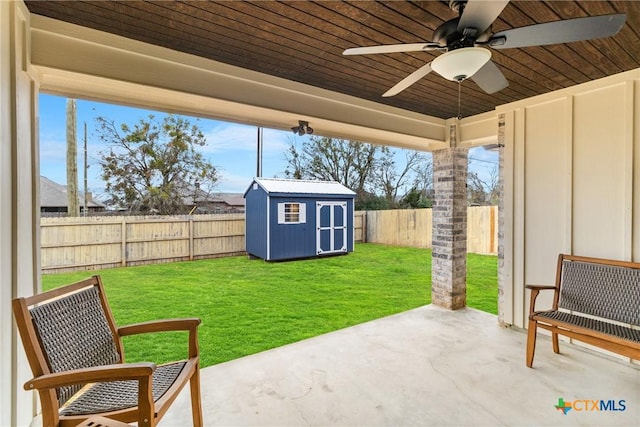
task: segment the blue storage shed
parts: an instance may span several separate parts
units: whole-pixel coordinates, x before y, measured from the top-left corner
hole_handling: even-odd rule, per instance
[[[246,249],[249,255],[267,260],[283,260],[352,252],[354,248],[354,192],[337,182],[255,178],[244,194],[245,199]]]

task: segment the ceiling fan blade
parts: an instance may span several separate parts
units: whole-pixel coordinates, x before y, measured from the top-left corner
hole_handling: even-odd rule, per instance
[[[458,31],[462,34],[465,28],[475,28],[477,31],[476,35],[478,36],[483,33],[486,29],[490,27],[493,22],[500,14],[509,2],[509,0],[470,0],[465,6],[457,27]]]
[[[402,80],[382,95],[384,97],[390,97],[395,95],[404,90],[428,74],[432,71],[430,62],[415,71]]]
[[[405,52],[422,51],[435,49],[440,47],[437,43],[427,42],[420,43],[397,44],[389,45],[383,45],[364,47],[351,48],[347,49],[343,52],[343,55],[354,55],[371,54],[392,53]]]
[[[474,74],[471,78],[482,90],[489,94],[495,93],[507,87],[508,86],[508,82],[502,73],[492,60],[488,62]]]
[[[539,24],[507,30],[494,34],[488,42],[489,46],[497,49],[536,46],[579,41],[613,36],[622,28],[626,19],[626,14],[613,14],[592,17],[588,17],[557,21]]]

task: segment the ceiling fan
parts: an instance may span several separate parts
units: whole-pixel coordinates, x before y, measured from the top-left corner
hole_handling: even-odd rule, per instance
[[[470,77],[481,89],[490,94],[500,91],[508,86],[506,78],[491,59],[491,52],[487,47],[495,49],[515,48],[572,42],[613,36],[622,28],[626,19],[626,14],[615,14],[571,19],[531,25],[507,30],[492,34],[489,28],[510,0],[485,1],[481,0],[450,0],[449,5],[452,10],[458,13],[458,17],[445,22],[434,31],[433,41],[351,48],[344,51],[344,55],[374,54],[425,51],[440,51],[445,53],[413,72],[382,95],[384,97],[394,96],[433,71],[449,80],[460,82]]]

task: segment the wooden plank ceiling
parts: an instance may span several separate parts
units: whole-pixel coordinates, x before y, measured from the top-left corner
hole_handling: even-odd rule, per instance
[[[441,118],[455,117],[458,113],[458,85],[432,73],[394,97],[384,98],[380,95],[419,67],[435,58],[439,52],[426,52],[355,56],[343,56],[341,51],[351,47],[412,42],[431,41],[433,32],[443,22],[456,17],[446,1],[315,1],[25,1],[31,12],[38,14],[291,80]],[[640,1],[564,1],[511,1],[493,24],[492,32],[534,24],[572,18],[617,13],[627,13],[627,22],[615,37],[567,44],[492,51],[492,58],[510,83],[506,89],[491,95],[485,93],[469,79],[462,84],[462,115],[467,116],[492,110],[496,106],[640,67]]]

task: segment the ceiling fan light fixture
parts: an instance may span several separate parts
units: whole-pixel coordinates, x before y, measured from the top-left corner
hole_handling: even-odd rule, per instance
[[[474,75],[478,71],[491,59],[491,52],[487,49],[479,47],[468,47],[453,50],[442,54],[432,61],[431,66],[432,70],[436,72],[446,79],[459,82]]]

